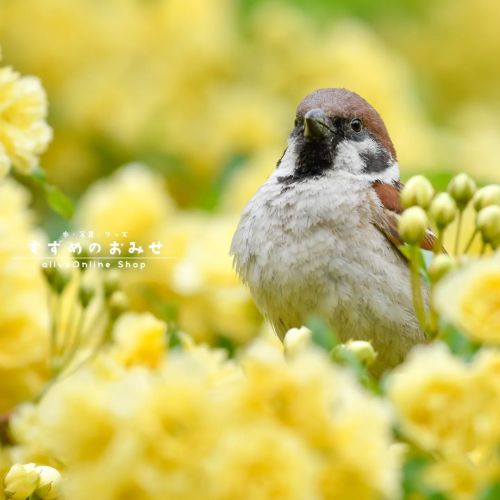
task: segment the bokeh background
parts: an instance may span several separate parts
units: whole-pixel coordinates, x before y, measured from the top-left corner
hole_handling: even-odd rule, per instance
[[[147,309],[200,340],[231,347],[246,342],[262,328],[262,319],[232,270],[228,249],[242,207],[275,166],[293,123],[295,107],[305,94],[318,87],[345,86],[363,95],[383,115],[397,148],[404,179],[416,172],[427,174],[440,189],[456,171],[467,171],[481,182],[499,182],[498,152],[500,148],[500,29],[500,4],[494,0],[384,0],[287,0],[0,0],[0,39],[4,63],[41,78],[49,98],[49,121],[55,136],[41,163],[49,178],[75,202],[76,214],[70,222],[51,211],[34,183],[24,177],[33,199],[22,203],[35,209],[37,222],[53,239],[67,228],[93,230],[98,238],[106,231],[126,231],[136,242],[163,241],[172,259],[149,265],[146,270],[123,272],[123,282],[135,309]]]

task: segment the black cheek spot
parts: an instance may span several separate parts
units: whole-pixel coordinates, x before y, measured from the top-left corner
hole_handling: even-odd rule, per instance
[[[364,152],[360,153],[360,157],[365,164],[363,171],[365,173],[376,173],[381,172],[385,170],[390,167],[392,163],[390,155],[383,149],[379,149],[374,152]]]

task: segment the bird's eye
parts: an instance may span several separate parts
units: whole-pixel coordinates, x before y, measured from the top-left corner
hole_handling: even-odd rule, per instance
[[[297,127],[299,123],[298,117],[297,119],[296,117],[294,124],[295,127]]]
[[[360,132],[362,128],[362,123],[360,119],[356,118],[352,120],[350,124],[351,128],[354,132]]]

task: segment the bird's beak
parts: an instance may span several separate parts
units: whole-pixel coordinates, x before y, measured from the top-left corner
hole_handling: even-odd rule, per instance
[[[307,139],[321,139],[334,132],[332,124],[330,120],[322,110],[318,108],[315,108],[308,111],[304,116],[304,137]]]

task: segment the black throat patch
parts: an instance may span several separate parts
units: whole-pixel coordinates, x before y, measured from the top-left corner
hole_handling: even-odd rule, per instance
[[[332,141],[331,138],[315,141],[305,140],[300,132],[297,136],[297,141],[295,145],[295,150],[297,154],[297,159],[295,169],[292,175],[285,176],[277,178],[279,182],[288,185],[297,182],[305,181],[307,179],[321,176],[326,170],[330,169],[333,163],[337,141]]]
[[[303,143],[298,146],[298,153],[297,162],[294,175],[298,178],[303,178],[319,176],[326,170],[331,167],[334,159],[334,150],[335,148],[331,140],[323,140],[319,141],[303,141]]]

